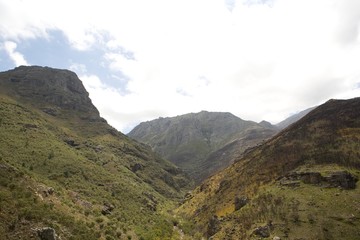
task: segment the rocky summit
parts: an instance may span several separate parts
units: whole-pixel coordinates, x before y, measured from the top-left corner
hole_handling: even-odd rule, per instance
[[[21,101],[25,101],[35,106],[40,108],[46,112],[56,115],[57,111],[62,109],[71,110],[84,113],[93,114],[94,118],[99,117],[99,113],[92,103],[87,92],[75,73],[68,70],[62,70],[45,67],[34,66],[32,67],[21,66],[16,69],[1,73],[2,82],[0,82],[2,89],[7,94],[11,93],[11,96]]]

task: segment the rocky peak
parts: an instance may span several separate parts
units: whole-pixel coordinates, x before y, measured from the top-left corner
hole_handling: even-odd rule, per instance
[[[68,70],[61,70],[48,67],[32,66],[21,66],[11,70],[0,73],[0,86],[9,90],[21,101],[32,104],[38,107],[46,109],[50,108],[51,109],[56,108],[66,110],[73,110],[81,112],[89,113],[95,117],[99,117],[99,113],[92,103],[86,90],[81,81],[75,73]]]

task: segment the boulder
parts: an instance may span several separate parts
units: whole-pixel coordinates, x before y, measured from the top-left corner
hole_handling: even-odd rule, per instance
[[[54,108],[42,108],[41,110],[47,114],[51,115],[52,116],[56,116],[58,115],[58,111]]]
[[[215,215],[211,218],[210,219],[208,223],[207,230],[207,234],[208,238],[212,236],[217,233],[220,229],[220,221],[216,215]]]
[[[355,189],[356,187],[356,183],[358,180],[356,176],[354,176],[348,172],[346,171],[336,171],[338,172],[334,172],[324,178],[329,185],[329,187],[339,187],[345,189]]]
[[[267,225],[258,227],[254,230],[252,234],[258,236],[262,238],[266,238],[270,237],[270,233],[273,228],[273,225],[271,220],[270,220]]]
[[[51,195],[54,193],[54,189],[51,187],[50,186],[47,190],[47,192],[50,196]]]
[[[104,205],[101,212],[102,212],[103,215],[107,215],[111,214],[111,213],[115,207],[113,207],[115,206],[109,203],[104,203]]]
[[[37,189],[40,194],[44,197],[47,197],[51,195],[55,192],[54,188],[45,186],[46,185],[39,185]]]
[[[184,201],[187,201],[193,198],[193,195],[191,191],[189,191],[185,194],[184,199]]]
[[[248,202],[248,198],[246,197],[241,197],[237,196],[236,198],[235,196],[235,203],[234,201],[235,207],[235,211],[239,210],[240,209],[245,206]]]
[[[157,209],[157,204],[153,202],[149,201],[146,203],[146,207],[150,210],[155,212]]]
[[[228,180],[222,180],[219,185],[218,189],[216,190],[216,194],[217,193],[224,190],[225,189],[229,188],[231,184],[232,183]]]
[[[262,238],[266,238],[270,237],[270,228],[267,224],[266,226],[261,226],[256,228],[253,232],[253,234]]]
[[[135,163],[132,167],[131,165],[131,171],[135,173],[136,172],[139,170],[143,169],[143,165],[139,163]]]
[[[147,208],[150,210],[155,212],[157,209],[158,202],[155,196],[152,194],[148,192],[143,192],[142,194],[147,197],[143,199],[143,203],[146,207]]]
[[[36,231],[40,239],[41,240],[57,240],[58,238],[58,236],[56,234],[54,229],[49,227],[43,227],[45,228],[36,229]]]
[[[76,143],[75,140],[68,138],[70,139],[65,139],[64,142],[73,147],[79,146],[81,144]]]

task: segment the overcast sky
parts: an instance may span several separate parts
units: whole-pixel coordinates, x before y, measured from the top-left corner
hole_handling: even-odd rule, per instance
[[[360,0],[354,0],[100,0],[0,0],[0,71],[11,69],[20,65],[38,65],[70,69],[76,72],[86,87],[94,104],[111,125],[126,133],[140,122],[157,118],[177,115],[204,110],[230,112],[243,119],[257,121],[266,120],[276,123],[296,112],[321,103],[331,98],[348,98],[360,96]]]

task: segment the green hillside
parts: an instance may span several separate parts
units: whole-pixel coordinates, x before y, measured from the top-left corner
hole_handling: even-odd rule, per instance
[[[70,71],[39,67],[21,67],[0,74],[0,239],[29,239],[36,238],[38,230],[47,227],[53,228],[62,239],[169,239],[179,233],[173,231],[173,222],[170,211],[182,197],[185,190],[191,186],[189,180],[179,168],[155,154],[147,147],[130,139],[107,124],[92,104],[84,87],[75,74]]]
[[[250,150],[242,157],[238,157],[234,164],[207,180],[187,196],[187,200],[178,210],[178,214],[193,220],[195,227],[193,231],[199,235],[216,239],[360,239],[360,190],[358,181],[360,174],[360,98],[347,100],[331,100],[315,109],[303,118],[260,146]]]

